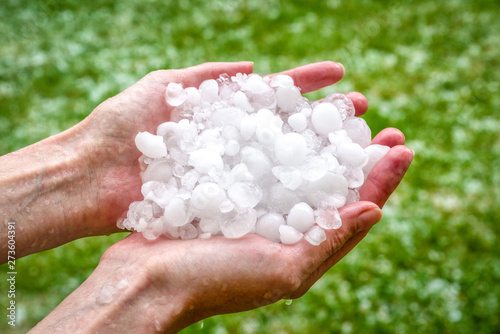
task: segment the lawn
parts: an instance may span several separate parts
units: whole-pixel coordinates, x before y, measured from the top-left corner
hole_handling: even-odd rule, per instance
[[[306,95],[312,100],[333,92],[361,91],[370,101],[369,113],[364,117],[375,133],[386,127],[397,127],[405,133],[408,145],[416,152],[415,160],[402,184],[384,209],[384,218],[361,244],[313,286],[305,296],[290,303],[284,301],[252,311],[209,318],[186,329],[182,333],[402,333],[500,333],[500,184],[500,36],[500,3],[496,1],[397,1],[283,0],[153,1],[121,0],[117,1],[35,0],[27,1],[1,0],[0,8],[0,154],[6,154],[70,127],[86,117],[99,103],[123,90],[150,71],[162,68],[181,68],[209,61],[253,60],[256,73],[266,74],[321,60],[334,60],[344,64],[347,76],[337,85]],[[82,239],[17,261],[16,301],[18,306],[17,327],[10,328],[5,317],[7,304],[7,266],[0,266],[0,303],[3,311],[0,326],[1,333],[24,333],[44,317],[91,273],[105,249],[126,235],[122,233],[113,236]]]

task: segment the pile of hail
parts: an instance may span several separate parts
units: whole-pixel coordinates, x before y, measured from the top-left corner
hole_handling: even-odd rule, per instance
[[[326,96],[321,102],[312,102],[303,97],[290,76],[281,74],[270,78],[252,74],[238,74],[232,77],[225,75],[216,80],[206,80],[198,88],[192,87],[184,88],[181,84],[169,83],[166,89],[166,102],[173,107],[171,121],[159,125],[155,134],[139,132],[134,141],[142,155],[140,159],[143,201],[132,202],[126,217],[118,222],[118,227],[141,232],[146,239],[155,239],[160,236],[183,239],[206,238],[221,234],[228,238],[238,238],[253,232],[275,242],[293,244],[304,238],[313,245],[318,245],[326,239],[325,229],[338,229],[342,223],[337,208],[359,200],[359,189],[373,167],[390,148],[371,144],[371,132],[364,119],[356,117],[353,103],[345,95],[336,93]]]

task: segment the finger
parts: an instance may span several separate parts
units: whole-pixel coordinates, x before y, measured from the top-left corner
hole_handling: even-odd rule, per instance
[[[313,254],[304,258],[311,263],[307,265],[311,271],[308,277],[298,290],[293,293],[292,298],[297,298],[304,294],[319,278],[352,249],[359,240],[355,243],[351,245],[350,240],[354,238],[361,233],[366,232],[382,218],[382,212],[375,204],[368,202],[357,202],[344,207],[340,211],[342,222],[342,226],[336,230],[326,230],[327,240],[318,246],[308,245],[307,241],[302,241],[303,246],[308,248],[309,252]],[[342,253],[338,253],[341,249]]]
[[[367,110],[369,105],[367,100],[366,97],[362,94],[358,92],[351,92],[344,94],[352,101],[355,108],[355,114],[356,116],[360,116],[364,114]]]
[[[374,144],[384,145],[386,146],[393,147],[399,145],[404,145],[405,141],[405,137],[403,133],[399,130],[395,128],[388,128],[383,130],[378,134],[374,137],[371,143]]]
[[[213,62],[211,63],[206,63],[180,70],[179,71],[182,78],[182,82],[185,87],[198,87],[204,80],[213,79],[217,79],[222,74],[227,74],[232,77],[238,73],[243,73],[248,74],[253,72],[253,62]]]
[[[145,76],[143,79],[149,82],[153,81],[155,83],[165,86],[172,82],[177,83],[182,83],[184,87],[198,87],[203,81],[211,79],[217,79],[222,74],[235,75],[238,73],[252,73],[253,69],[253,62],[213,62],[211,63],[206,63],[183,69],[173,70],[160,70],[152,72]]]
[[[271,77],[280,74],[285,74],[292,77],[296,86],[297,86],[301,89],[301,93],[306,93],[320,89],[338,82],[343,77],[345,70],[342,64],[329,61],[321,62],[304,65],[299,67],[282,72],[270,75]]]
[[[368,176],[360,190],[360,200],[373,202],[382,208],[389,197],[399,184],[410,165],[413,159],[414,153],[410,148],[401,145],[393,147],[375,166]]]

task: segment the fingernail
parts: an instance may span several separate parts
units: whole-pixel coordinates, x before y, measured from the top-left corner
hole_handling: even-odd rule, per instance
[[[345,73],[345,68],[343,64],[342,63],[338,63],[342,68],[344,75]]]
[[[364,211],[357,217],[358,227],[361,230],[367,229],[371,227],[381,220],[382,216],[383,216],[382,211],[381,209],[377,207],[373,207],[369,209],[365,211]]]

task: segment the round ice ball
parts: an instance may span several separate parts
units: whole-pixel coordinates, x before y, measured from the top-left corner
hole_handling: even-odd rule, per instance
[[[284,244],[294,244],[298,242],[303,238],[303,234],[292,227],[287,225],[280,225],[279,228],[280,237],[280,241]]]
[[[313,126],[317,133],[321,135],[326,137],[330,133],[342,129],[342,119],[340,114],[337,108],[331,103],[326,102],[324,103],[320,103],[314,107],[311,117],[311,121]]]
[[[274,242],[280,242],[280,236],[279,227],[285,224],[285,220],[282,215],[275,213],[267,213],[260,217],[257,221],[255,229],[255,233],[260,235]]]
[[[306,141],[303,136],[297,133],[292,133],[292,132],[281,136],[276,139],[274,147],[275,154],[279,162],[283,165],[292,166],[301,164],[305,160],[307,152],[307,145]]]
[[[182,84],[176,83],[170,83],[167,85],[166,92],[166,102],[172,106],[178,106],[182,104],[186,101],[187,94],[183,88]]]
[[[344,142],[337,147],[336,156],[338,160],[341,164],[362,168],[368,161],[368,155],[365,151],[359,144],[355,143]]]
[[[191,207],[195,209],[197,214],[200,216],[206,216],[215,213],[219,212],[219,206],[221,202],[225,200],[226,196],[224,190],[220,188],[218,184],[211,182],[206,182],[198,185],[192,192],[190,198],[190,203]]]
[[[155,135],[148,132],[139,132],[135,138],[135,143],[140,152],[146,156],[150,158],[159,158],[167,156],[167,149],[162,136]]]
[[[200,149],[190,153],[189,158],[189,164],[195,168],[199,172],[205,174],[209,173],[212,170],[217,171],[221,171],[223,168],[223,161],[221,157],[217,152],[207,149]]]
[[[294,205],[288,214],[286,221],[287,225],[292,227],[296,229],[297,231],[301,232],[305,232],[315,224],[314,217],[314,213],[312,208],[306,203],[301,202]]]
[[[288,119],[288,124],[292,127],[294,131],[299,132],[301,132],[305,130],[307,126],[308,121],[306,115],[302,113],[296,113],[291,115],[290,115]]]

